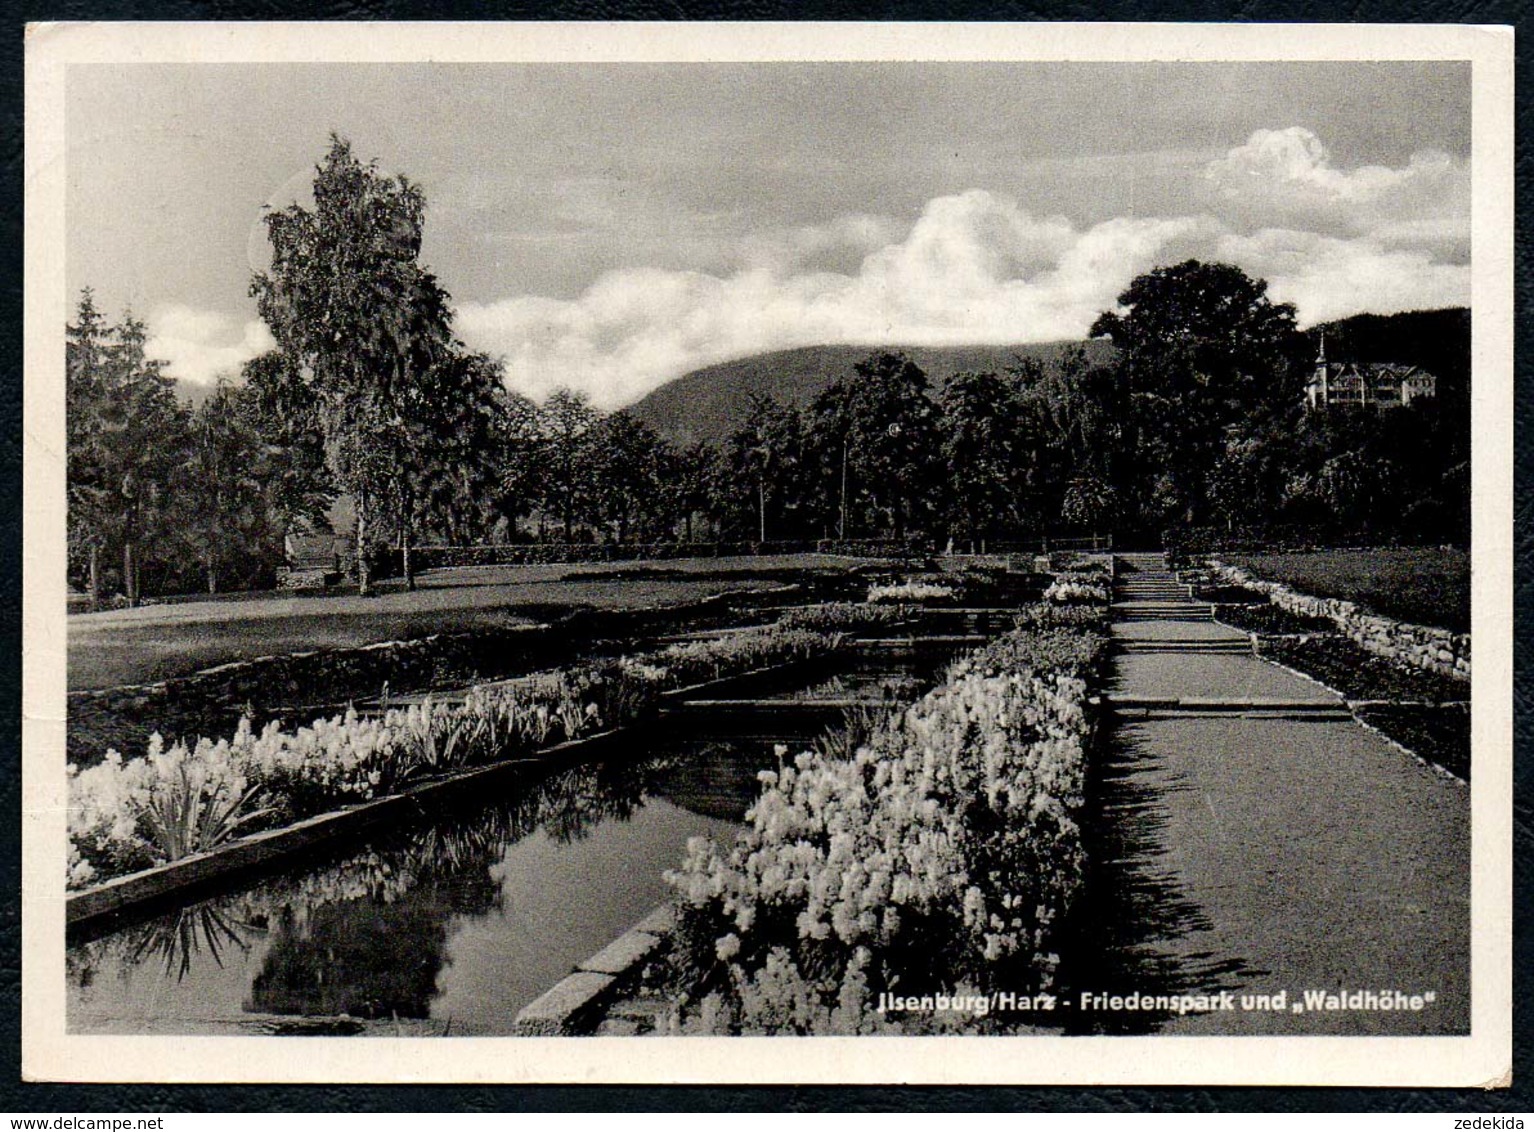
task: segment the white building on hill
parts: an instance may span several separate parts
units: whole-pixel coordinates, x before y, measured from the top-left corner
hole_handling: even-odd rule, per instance
[[[1437,379],[1434,375],[1416,366],[1403,363],[1377,362],[1367,363],[1326,361],[1324,336],[1317,361],[1306,387],[1307,404],[1311,409],[1328,405],[1381,409],[1401,407],[1421,398],[1436,396]]]

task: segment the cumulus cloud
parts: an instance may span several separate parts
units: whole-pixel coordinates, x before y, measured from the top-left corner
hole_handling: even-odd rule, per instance
[[[1382,244],[1419,247],[1462,255],[1468,252],[1470,225],[1470,164],[1434,150],[1414,153],[1405,167],[1365,166],[1350,170],[1336,168],[1325,145],[1312,131],[1298,126],[1285,129],[1255,131],[1247,142],[1205,166],[1205,178],[1216,190],[1222,213],[1236,223],[1310,230],[1333,235],[1366,236]]]
[[[859,213],[838,217],[826,224],[776,229],[747,235],[734,257],[743,268],[780,273],[799,270],[813,270],[842,257],[851,256],[858,260],[898,239],[901,226],[888,217]]]
[[[1212,161],[1185,155],[1160,173],[1180,178],[1187,216],[1158,198],[1169,215],[1125,216],[1099,221],[1031,209],[1012,196],[980,188],[930,199],[913,221],[857,211],[800,227],[763,226],[746,233],[747,214],[703,212],[630,183],[602,178],[543,186],[530,211],[549,221],[516,237],[557,236],[588,285],[572,298],[531,293],[460,305],[456,328],[468,344],[504,358],[508,385],[539,399],[562,385],[585,391],[602,407],[619,407],[693,368],[759,352],[822,343],[917,345],[995,344],[1081,337],[1137,274],[1191,257],[1225,260],[1268,282],[1274,299],[1295,303],[1303,324],[1370,310],[1380,313],[1468,303],[1469,174],[1465,161],[1422,151],[1401,167],[1339,168],[1314,132],[1293,128],[1261,131]],[[205,384],[271,345],[263,325],[176,306],[151,318],[152,347],[184,381]],[[1134,176],[1125,157],[1101,176]]]
[[[1347,240],[1310,232],[1269,228],[1249,236],[1231,234],[1220,240],[1214,252],[1220,259],[1240,265],[1248,274],[1268,280],[1270,297],[1277,301],[1295,303],[1302,323],[1322,322],[1366,311],[1382,314],[1468,304],[1471,274],[1469,265],[1437,262],[1423,251],[1383,247],[1368,240]]]
[[[222,375],[235,375],[246,361],[274,347],[275,343],[264,323],[259,320],[251,320],[241,324],[235,319],[218,312],[195,309],[184,305],[172,305],[157,309],[147,321],[149,336],[146,346],[149,356],[166,362],[166,373],[191,386],[209,387]]]
[[[734,274],[638,268],[610,271],[573,300],[524,296],[461,308],[457,327],[469,344],[505,358],[508,383],[537,399],[564,385],[584,391],[603,407],[623,406],[689,369],[757,352],[822,343],[937,345],[1041,341],[1080,337],[1138,273],[1190,257],[1226,260],[1269,282],[1274,300],[1293,302],[1304,324],[1368,310],[1384,313],[1465,303],[1469,297],[1469,269],[1398,238],[1408,226],[1455,223],[1425,209],[1415,216],[1399,202],[1426,191],[1409,184],[1433,163],[1415,163],[1406,170],[1338,172],[1300,130],[1260,136],[1227,156],[1222,177],[1243,169],[1265,169],[1269,198],[1301,200],[1307,208],[1346,207],[1369,219],[1370,235],[1339,235],[1309,228],[1273,226],[1246,232],[1212,216],[1120,218],[1082,228],[1063,217],[1036,217],[1007,195],[978,190],[933,199],[903,237],[870,248],[847,273],[807,267],[830,246],[869,246],[889,233],[886,221],[854,215],[821,227],[764,235]]]
[[[976,190],[932,200],[904,238],[869,251],[853,272],[791,270],[802,258],[793,249],[823,250],[828,240],[868,239],[884,232],[876,218],[852,217],[825,227],[775,239],[779,254],[760,254],[733,275],[628,268],[607,273],[579,297],[567,300],[525,296],[460,308],[457,329],[470,344],[505,358],[509,384],[537,398],[564,384],[588,392],[600,406],[622,406],[688,369],[755,352],[827,342],[926,345],[1039,341],[1079,336],[1135,275],[1170,256],[1192,254],[1220,232],[1207,218],[1118,219],[1081,230],[1062,217],[1035,217],[1006,195]]]

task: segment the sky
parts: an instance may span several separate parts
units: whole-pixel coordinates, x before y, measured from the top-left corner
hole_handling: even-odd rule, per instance
[[[606,64],[322,64],[72,65],[66,84],[66,279],[73,297],[87,285],[112,319],[129,309],[149,324],[152,351],[185,386],[207,386],[272,344],[247,292],[252,273],[267,266],[263,210],[303,200],[332,130],[350,140],[358,156],[424,186],[428,205],[423,260],[452,296],[460,339],[503,360],[508,386],[539,399],[566,385],[613,409],[696,367],[764,351],[820,343],[923,345],[1032,342],[1081,337],[1137,273],[1192,257],[1228,262],[1267,282],[1273,299],[1295,304],[1300,323],[1470,303],[1470,75],[1468,63],[1263,63],[1256,64],[906,63]]]

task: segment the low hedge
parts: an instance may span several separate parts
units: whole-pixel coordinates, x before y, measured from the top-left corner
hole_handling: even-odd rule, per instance
[[[1378,700],[1438,703],[1464,701],[1470,688],[1466,682],[1401,663],[1368,652],[1346,637],[1334,635],[1274,636],[1260,639],[1259,648],[1262,655],[1308,674],[1340,692],[1349,700]]]
[[[1360,707],[1357,713],[1361,719],[1425,760],[1468,782],[1471,777],[1471,745],[1470,712],[1468,705],[1407,705],[1395,704]]]
[[[1414,541],[1384,538],[1377,532],[1366,534],[1329,525],[1288,523],[1260,526],[1225,527],[1221,526],[1193,526],[1169,528],[1162,533],[1162,545],[1169,554],[1194,558],[1219,553],[1259,553],[1273,551],[1308,551],[1348,545],[1417,545]]]
[[[548,543],[418,547],[411,550],[412,565],[415,570],[470,567],[564,564],[807,553],[815,550],[816,544],[810,540],[780,540],[776,541],[649,542],[641,543]],[[380,564],[386,573],[397,574],[401,569],[400,552],[392,550]]]
[[[910,539],[841,539],[823,539],[814,544],[818,553],[851,557],[895,558],[928,557],[934,553],[934,545],[930,540]]]
[[[1217,620],[1238,630],[1266,635],[1299,634],[1323,634],[1340,635],[1330,620],[1307,617],[1290,612],[1270,603],[1244,605],[1228,603],[1216,605],[1215,616]]]
[[[1367,701],[1354,707],[1355,715],[1418,756],[1469,782],[1471,769],[1470,718],[1465,699],[1469,689],[1467,683],[1373,654],[1336,632],[1320,635],[1261,637],[1259,644],[1260,655],[1310,676],[1337,691],[1350,701]]]

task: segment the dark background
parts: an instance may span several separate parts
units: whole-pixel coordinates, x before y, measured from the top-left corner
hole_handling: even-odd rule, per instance
[[[1138,3],[976,3],[971,0],[739,0],[661,0],[486,3],[473,0],[413,0],[196,2],[189,0],[56,0],[52,3],[5,0],[8,33],[0,53],[0,300],[0,416],[7,426],[0,434],[0,628],[10,663],[0,665],[0,804],[8,815],[0,864],[8,898],[0,912],[0,1028],[11,1060],[0,1074],[0,1108],[16,1113],[121,1113],[253,1111],[569,1111],[573,1110],[852,1111],[1434,1111],[1486,1115],[1534,1110],[1528,1010],[1534,966],[1528,929],[1534,810],[1528,675],[1531,503],[1534,444],[1526,432],[1534,400],[1527,372],[1531,319],[1516,320],[1515,507],[1514,1030],[1514,1086],[1507,1091],[1416,1089],[716,1087],[96,1086],[20,1082],[20,725],[23,22],[51,20],[411,20],[419,19],[700,20],[725,19],[1031,21],[1121,20],[1279,22],[1336,22],[1340,11],[1362,23],[1515,24],[1520,41],[1531,26],[1523,0],[1363,0],[1343,6],[1320,1],[1231,3],[1208,0],[1144,0]],[[1514,265],[1516,311],[1534,309],[1534,291],[1524,214],[1534,170],[1525,144],[1534,121],[1527,98],[1518,98],[1517,223]],[[1534,88],[1527,50],[1519,52],[1515,80],[1520,92]]]

